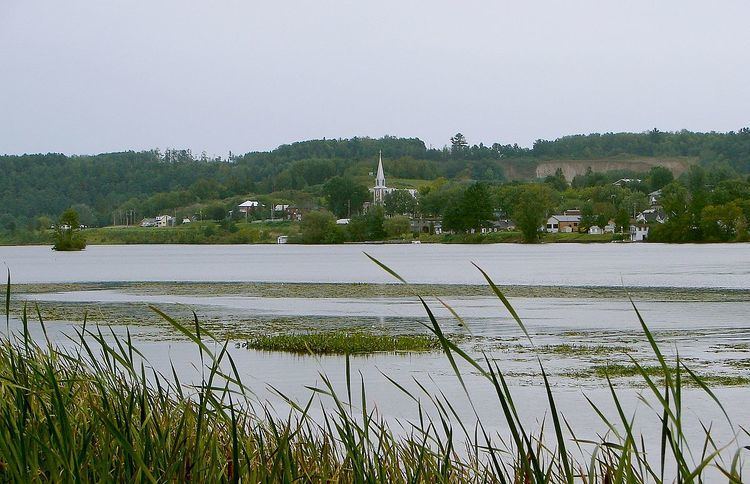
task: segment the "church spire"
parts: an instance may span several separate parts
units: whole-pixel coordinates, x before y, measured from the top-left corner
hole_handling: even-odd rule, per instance
[[[385,187],[385,180],[383,167],[382,160],[382,150],[380,150],[379,156],[379,160],[376,177],[376,187]]]

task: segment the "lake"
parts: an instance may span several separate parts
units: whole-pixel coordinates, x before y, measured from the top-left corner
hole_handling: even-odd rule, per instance
[[[539,368],[540,361],[551,378],[558,403],[573,427],[589,437],[606,430],[587,408],[584,394],[612,413],[607,385],[591,371],[609,365],[631,365],[631,357],[644,364],[652,364],[653,356],[622,286],[655,289],[635,302],[669,358],[678,353],[691,367],[708,378],[750,377],[750,244],[683,245],[641,244],[451,245],[410,245],[91,246],[81,253],[57,253],[46,247],[0,247],[0,261],[11,270],[18,298],[59,310],[46,317],[52,338],[63,345],[87,311],[94,321],[97,315],[119,335],[129,330],[151,364],[165,371],[172,362],[183,375],[191,375],[198,356],[195,348],[147,311],[150,303],[180,318],[190,319],[192,310],[214,330],[222,330],[237,343],[230,350],[242,374],[261,398],[280,404],[267,383],[302,401],[310,394],[306,386],[320,383],[320,373],[328,374],[339,390],[345,391],[344,358],[335,356],[312,357],[247,350],[241,346],[246,334],[337,329],[364,330],[387,333],[424,333],[427,320],[419,302],[411,296],[337,296],[335,290],[314,297],[284,292],[286,283],[327,283],[349,288],[351,283],[383,283],[395,281],[363,254],[371,254],[415,284],[484,284],[472,261],[487,271],[497,284],[515,286],[614,288],[605,296],[583,292],[580,297],[560,296],[510,297],[533,339],[533,347],[496,297],[478,293],[444,298],[467,321],[463,327],[435,299],[427,299],[444,329],[472,356],[486,355],[497,362],[523,406],[523,420],[540,423],[547,409]],[[469,404],[445,357],[440,353],[402,355],[383,354],[352,358],[352,370],[363,375],[372,403],[385,418],[414,418],[414,406],[385,378],[384,373],[407,388],[419,391],[414,380],[458,403],[460,416],[472,420]],[[732,434],[721,418],[721,411],[703,391],[693,388],[684,391],[692,426],[686,433],[695,440],[702,435],[697,420],[714,423],[717,435],[728,441]],[[468,365],[461,365],[478,413],[498,431],[505,429],[490,388]],[[629,414],[639,412],[639,429],[648,436],[657,431],[654,414],[640,399],[643,390],[630,378],[614,379]],[[716,391],[734,421],[743,425],[750,421],[749,386],[717,384]],[[272,290],[259,294],[238,283],[268,282]],[[23,293],[26,284],[47,284],[44,288]],[[123,325],[116,315],[136,314]],[[235,282],[217,291],[214,284]],[[171,282],[198,283],[175,287]],[[702,290],[715,292],[708,300]],[[158,284],[138,285],[147,280]],[[31,329],[40,338],[39,327]]]

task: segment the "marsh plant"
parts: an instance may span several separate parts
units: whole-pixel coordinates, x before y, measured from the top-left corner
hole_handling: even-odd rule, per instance
[[[609,420],[604,411],[591,402],[590,419],[601,419],[610,432],[590,441],[576,436],[557,407],[551,385],[540,361],[540,370],[552,435],[544,435],[545,424],[533,429],[525,426],[500,364],[487,356],[472,358],[446,336],[425,299],[417,295],[430,322],[424,323],[440,346],[477,419],[471,423],[462,421],[454,403],[439,392],[431,394],[421,382],[419,395],[386,376],[414,407],[414,418],[392,428],[369,404],[364,378],[354,378],[346,355],[346,393],[337,392],[327,375],[320,374],[321,385],[310,386],[309,400],[299,402],[276,392],[289,407],[281,415],[267,403],[259,402],[242,379],[228,350],[229,341],[220,341],[202,327],[195,315],[190,323],[180,322],[156,308],[152,310],[193,343],[201,360],[200,377],[183,382],[174,367],[167,376],[149,367],[128,333],[124,338],[83,323],[67,345],[51,344],[41,315],[25,308],[20,316],[23,330],[1,336],[0,350],[0,477],[3,481],[230,482],[480,482],[519,483],[542,482],[702,482],[707,469],[724,476],[728,482],[742,482],[742,448],[734,442],[716,443],[708,426],[700,449],[692,449],[684,433],[683,386],[689,379],[724,409],[710,388],[678,358],[669,364],[634,304],[633,309],[657,361],[657,369],[645,368],[633,359],[632,364],[644,384],[661,425],[659,442],[647,442],[635,432],[634,417],[628,417],[608,376],[607,381],[617,419]],[[477,413],[459,367],[467,365],[482,377],[496,399],[496,410],[508,429],[501,435],[489,431]],[[529,339],[524,323],[498,287],[482,272],[489,286]],[[30,325],[40,325],[44,339],[36,342],[30,335]],[[10,312],[10,276],[6,294],[6,313]],[[749,437],[744,429],[735,428],[738,439]],[[376,261],[380,266],[404,283],[398,274]]]

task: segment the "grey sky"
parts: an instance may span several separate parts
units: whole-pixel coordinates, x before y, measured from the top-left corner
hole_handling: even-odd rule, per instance
[[[3,0],[0,9],[0,153],[49,152],[82,153],[172,147],[219,154],[271,148],[283,143],[312,138],[391,135],[419,137],[435,146],[443,146],[454,132],[462,131],[470,142],[531,144],[534,139],[598,131],[641,131],[652,128],[731,131],[750,124],[750,1],[655,0],[465,1],[253,1],[64,0]]]

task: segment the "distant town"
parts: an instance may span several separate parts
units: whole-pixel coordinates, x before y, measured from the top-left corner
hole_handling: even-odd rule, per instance
[[[221,157],[193,156],[189,150],[112,153],[94,156],[34,155],[0,157],[6,174],[0,185],[12,179],[26,190],[1,189],[0,240],[2,244],[48,244],[63,231],[82,231],[90,244],[134,244],[141,243],[224,244],[279,243],[329,244],[367,242],[391,243],[686,242],[740,242],[748,240],[750,213],[750,130],[744,128],[736,132],[721,133],[661,132],[596,134],[537,141],[532,148],[501,144],[473,145],[459,132],[442,149],[428,148],[420,139],[392,137],[312,140],[285,145],[271,151]],[[78,224],[64,223],[60,216],[69,209],[76,213]]]

